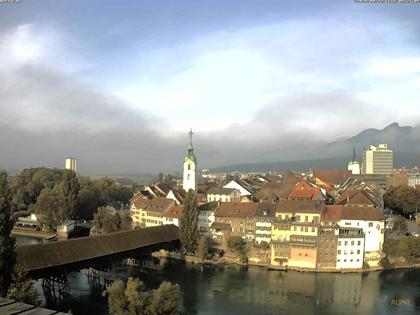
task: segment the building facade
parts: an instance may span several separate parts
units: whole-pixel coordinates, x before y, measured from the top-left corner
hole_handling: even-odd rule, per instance
[[[364,151],[363,156],[363,174],[370,174],[391,175],[393,171],[393,150],[389,149],[387,144],[380,144],[377,146],[370,145],[368,149]]]
[[[211,201],[222,202],[240,202],[241,198],[239,190],[232,188],[225,188],[213,187],[208,190],[206,194],[207,196],[207,202],[213,202]]]
[[[65,159],[65,168],[66,170],[70,170],[76,172],[77,172],[77,159],[75,158],[70,157],[70,158]]]

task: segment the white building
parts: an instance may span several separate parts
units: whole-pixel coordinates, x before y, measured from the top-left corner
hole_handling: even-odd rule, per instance
[[[366,253],[373,252],[381,252],[384,241],[385,218],[379,209],[371,207],[359,207],[343,206],[341,214],[341,218],[338,224],[341,228],[361,228],[365,236],[365,241],[364,250]]]
[[[232,188],[224,188],[214,187],[209,189],[206,193],[207,197],[207,202],[215,201],[226,202],[240,202],[241,197],[240,192],[239,190]]]
[[[195,191],[196,189],[196,180],[197,164],[197,160],[195,156],[193,151],[192,138],[193,133],[191,129],[190,131],[190,143],[188,147],[188,152],[186,156],[184,161],[183,180],[183,189],[187,192],[191,189]]]
[[[182,206],[178,205],[175,205],[165,211],[163,215],[163,225],[167,225],[171,224],[175,225],[179,227],[180,221],[180,219],[182,215],[182,210],[183,210]]]
[[[73,172],[77,172],[77,159],[75,158],[70,157],[65,160],[65,169],[75,171]]]
[[[215,213],[219,205],[218,202],[209,202],[198,206],[198,228],[200,233],[203,234],[209,234],[210,232],[210,227],[215,221]]]
[[[370,145],[368,149],[364,151],[363,158],[363,174],[377,174],[388,175],[392,174],[393,170],[393,150],[389,149],[387,144],[380,144],[377,146]]]
[[[234,179],[224,186],[222,187],[224,188],[228,188],[235,189],[240,191],[240,195],[243,196],[251,196],[252,194],[252,192],[248,190],[243,186],[236,181]]]
[[[359,269],[363,267],[364,255],[364,250],[365,236],[361,228],[340,228],[338,241],[337,248],[337,258],[336,269]]]
[[[408,176],[408,186],[415,188],[416,186],[420,186],[420,173],[409,173]]]
[[[255,241],[258,243],[265,242],[269,244],[271,243],[272,235],[272,224],[275,220],[274,212],[275,204],[269,203],[260,203],[255,216],[256,227],[255,232]]]

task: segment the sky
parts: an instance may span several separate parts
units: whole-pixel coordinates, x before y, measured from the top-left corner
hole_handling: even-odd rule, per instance
[[[313,1],[247,0],[107,1],[22,0],[18,3],[0,3],[0,154],[0,168],[15,169],[36,166],[62,167],[66,156],[78,157],[80,172],[88,174],[123,174],[181,170],[190,128],[194,130],[194,144],[201,169],[235,163],[276,161],[300,159],[307,153],[303,148],[353,135],[367,128],[382,128],[393,122],[416,126],[420,121],[420,4],[361,4],[350,1]]]

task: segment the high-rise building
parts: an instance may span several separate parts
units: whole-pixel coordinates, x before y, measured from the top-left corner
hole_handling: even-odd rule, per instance
[[[183,181],[183,188],[185,191],[189,191],[189,189],[196,190],[196,176],[197,164],[197,160],[194,154],[192,142],[192,137],[193,133],[191,129],[189,133],[190,138],[190,142],[188,147],[188,151],[186,156],[184,160]]]
[[[380,144],[377,146],[370,145],[368,149],[364,150],[363,157],[363,165],[362,169],[364,174],[375,174],[388,175],[392,174],[393,170],[393,150],[389,149],[387,144]]]
[[[356,159],[356,150],[354,146],[353,151],[353,156],[351,161],[349,162],[348,167],[348,171],[351,171],[353,175],[357,175],[360,174],[360,165],[358,161]]]
[[[77,162],[76,158],[74,158],[70,157],[65,160],[65,169],[75,171],[73,172],[77,172]]]

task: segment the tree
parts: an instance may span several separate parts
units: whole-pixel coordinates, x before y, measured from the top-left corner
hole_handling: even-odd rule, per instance
[[[198,243],[198,253],[199,257],[203,260],[208,259],[211,254],[212,254],[213,248],[212,240],[209,236],[205,235],[201,237]]]
[[[241,264],[242,263],[243,264],[247,263],[248,259],[248,252],[249,250],[246,241],[240,237],[230,237],[228,241],[228,247],[239,256]]]
[[[6,172],[0,170],[0,296],[6,296],[12,281],[12,274],[16,260],[15,251],[15,239],[11,237],[11,233],[14,223],[11,219],[11,194],[8,185]]]
[[[59,225],[68,219],[68,214],[67,209],[64,208],[63,204],[62,191],[60,185],[56,185],[53,189],[48,188],[44,188],[39,196],[35,206],[37,218],[41,225],[47,230],[52,231]]]
[[[115,210],[109,207],[99,207],[97,212],[94,215],[94,222],[93,224],[94,228],[97,233],[110,233],[120,231],[122,226],[121,218],[119,214],[114,212]]]
[[[16,265],[12,277],[12,282],[7,294],[7,297],[16,301],[25,303],[33,305],[38,305],[40,304],[38,291],[34,287],[34,281],[28,278],[26,273],[20,265]]]
[[[121,219],[120,230],[123,231],[127,231],[132,229],[132,220],[131,216],[127,213],[123,213],[125,214],[121,215]]]
[[[194,191],[190,189],[188,192],[184,202],[183,213],[180,219],[180,226],[179,230],[180,234],[180,240],[183,247],[184,253],[189,254],[193,254],[196,252],[198,240],[198,219],[197,202],[196,195]]]
[[[420,209],[420,191],[408,186],[404,185],[396,186],[390,186],[386,193],[385,193],[383,197],[385,206],[394,210],[398,213],[406,217],[413,215],[417,212],[415,211]]]
[[[180,293],[178,285],[173,285],[169,282],[165,281],[160,284],[159,288],[153,291],[150,306],[149,305],[150,314],[157,315],[172,315],[179,314],[178,310],[178,306],[180,301]]]
[[[109,309],[112,314],[119,315],[127,314],[132,315],[173,315],[178,314],[178,310],[180,303],[180,296],[179,287],[168,282],[162,282],[158,289],[151,291],[146,291],[145,288],[144,283],[138,279],[129,278],[126,285],[121,281],[115,281],[103,294],[108,296],[108,303]]]
[[[75,219],[78,215],[78,203],[79,199],[78,198],[80,187],[78,180],[74,171],[70,170],[65,170],[63,176],[61,185],[63,197],[63,207],[68,214],[69,218]]]

